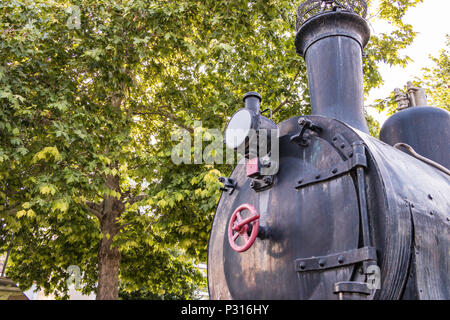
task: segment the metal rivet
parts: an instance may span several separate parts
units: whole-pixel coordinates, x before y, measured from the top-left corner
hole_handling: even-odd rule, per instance
[[[320,259],[319,261],[319,265],[320,267],[324,267],[326,263],[327,262],[323,259]]]
[[[431,200],[433,200],[433,198],[431,194],[428,194],[428,198]]]
[[[433,212],[431,210],[430,215],[433,215]]]
[[[298,182],[300,185],[303,181],[303,179],[299,179]]]
[[[333,174],[336,174],[338,171],[337,167],[336,169],[335,167],[332,171]]]
[[[349,152],[348,155],[351,159],[353,156],[353,152]]]
[[[306,267],[306,266],[305,262],[301,262],[299,265],[300,269],[304,270]]]
[[[338,257],[338,263],[341,264],[343,263],[345,259],[344,260],[344,255],[343,257],[342,255]]]
[[[318,176],[317,174],[315,178],[317,179],[320,179],[321,175],[319,174]]]
[[[343,149],[345,148],[345,144],[341,144],[340,148],[341,146],[341,149]]]

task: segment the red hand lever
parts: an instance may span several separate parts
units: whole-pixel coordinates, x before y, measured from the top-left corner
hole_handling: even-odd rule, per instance
[[[259,224],[259,220],[260,216],[252,205],[248,204],[243,204],[236,209],[231,217],[228,228],[228,235],[229,243],[233,250],[240,252],[244,252],[248,250],[253,244],[258,234]],[[250,211],[250,216],[243,220],[240,213],[245,210]],[[244,244],[240,245],[239,246],[236,242],[240,236],[244,238]],[[251,227],[251,233],[249,236],[248,232]]]

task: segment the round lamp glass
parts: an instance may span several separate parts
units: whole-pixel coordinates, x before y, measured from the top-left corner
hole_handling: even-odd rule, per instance
[[[244,109],[237,112],[231,119],[229,123],[225,132],[225,142],[227,147],[231,149],[236,149],[244,143],[249,134],[252,127],[252,117],[251,113],[247,110]]]

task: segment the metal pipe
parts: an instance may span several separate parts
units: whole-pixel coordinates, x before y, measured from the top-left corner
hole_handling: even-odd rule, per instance
[[[448,175],[450,175],[450,170],[449,170],[443,166],[427,158],[422,156],[415,151],[411,146],[405,143],[398,143],[394,145],[394,148],[401,150],[402,147],[407,149],[411,154],[412,156],[425,163],[432,166]]]
[[[371,243],[369,227],[369,221],[367,209],[367,201],[365,187],[365,182],[364,178],[365,176],[364,171],[364,167],[357,167],[356,172],[357,170],[357,179],[358,189],[359,203],[360,211],[361,225],[363,237],[363,247],[370,247]]]
[[[253,111],[257,114],[260,114],[260,106],[262,99],[261,95],[259,93],[255,92],[249,92],[244,95],[243,100],[245,104],[245,108],[246,108]]]

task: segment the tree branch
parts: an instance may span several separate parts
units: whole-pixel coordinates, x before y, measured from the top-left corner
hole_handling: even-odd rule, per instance
[[[283,107],[287,104],[289,103],[289,99],[285,99],[282,103],[278,105],[272,113],[273,116],[276,113]],[[291,82],[295,83],[295,82],[298,78],[301,72],[301,70],[300,68],[294,77],[293,81]]]
[[[192,135],[194,132],[195,131],[191,128],[186,126],[187,125],[182,124],[180,119],[171,113],[167,111],[168,112],[159,111],[156,111],[152,112],[133,112],[133,115],[158,115],[160,116],[169,118],[171,120],[177,125],[185,129],[191,133]]]
[[[93,214],[99,219],[101,219],[103,215],[102,212],[102,205],[97,204],[93,202],[86,202],[87,208],[89,212]]]
[[[146,195],[141,195],[135,196],[129,199],[127,202],[131,205],[137,202],[141,201],[147,197],[148,195],[144,194]]]

